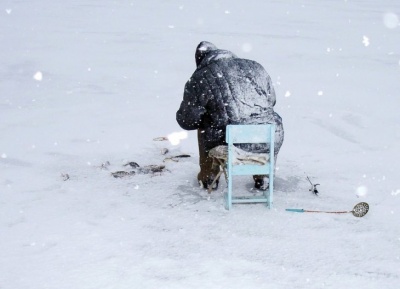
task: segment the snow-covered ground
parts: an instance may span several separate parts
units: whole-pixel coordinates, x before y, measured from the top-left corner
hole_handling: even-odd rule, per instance
[[[353,1],[234,1],[230,0],[110,1],[81,0],[61,1],[40,0],[24,1],[3,0],[0,5],[0,289],[208,288],[399,288],[400,280],[400,129],[400,25],[400,1]],[[207,201],[207,194],[196,185],[198,163],[196,133],[192,132],[178,145],[152,140],[181,130],[175,120],[185,83],[195,69],[194,49],[201,40],[207,40],[242,57],[259,61],[272,76],[277,94],[276,110],[283,118],[286,138],[278,158],[274,210],[269,210],[263,205],[237,205],[229,212],[224,209],[222,193],[226,182]],[[167,170],[161,174],[113,178],[111,172],[128,169],[124,165],[133,160],[142,166],[164,164]],[[349,214],[289,213],[284,208],[302,208],[312,210],[350,210],[360,201],[369,202],[370,212],[362,219]],[[236,180],[235,189],[251,192],[252,182],[250,177]],[[306,175],[319,184],[319,197],[310,193]],[[164,157],[188,153],[191,157],[163,163]],[[170,149],[167,155],[160,154],[163,148]],[[110,162],[106,169],[100,166]]]

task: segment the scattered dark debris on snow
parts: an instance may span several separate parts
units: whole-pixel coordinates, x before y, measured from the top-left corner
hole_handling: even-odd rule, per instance
[[[129,166],[133,168],[137,168],[140,167],[138,163],[134,162],[129,162],[124,165],[125,166]]]
[[[190,155],[186,154],[181,154],[183,155],[179,155],[168,157],[163,160],[164,162],[167,161],[171,161],[178,162],[179,160],[179,158],[186,158],[191,157]]]
[[[122,178],[134,176],[136,174],[149,174],[154,175],[163,173],[167,170],[165,165],[149,165],[141,167],[138,163],[133,161],[129,161],[122,166],[128,167],[134,170],[124,170],[112,172],[111,175],[115,178]],[[183,158],[187,158],[192,157],[188,154],[179,154],[181,155],[170,156],[166,157],[162,162],[170,161],[179,162],[179,159]],[[107,161],[101,165],[101,168],[107,170],[111,163]],[[168,154],[169,150],[166,148],[161,148],[161,154],[164,155]],[[153,139],[159,141],[165,140],[165,137]]]
[[[165,171],[165,165],[150,165],[142,167],[141,167],[135,162],[130,162],[124,165],[125,166],[129,166],[135,169],[136,170],[128,171],[118,171],[111,173],[112,176],[116,178],[120,178],[129,177],[135,175],[136,173],[141,174],[150,174],[161,173]]]
[[[165,167],[164,165],[150,165],[146,166],[138,168],[138,172],[143,174],[156,173],[160,173],[164,171]]]
[[[152,140],[154,141],[164,141],[168,140],[168,137],[163,136],[161,137],[157,137]]]
[[[128,172],[126,171],[117,171],[110,174],[115,178],[120,178],[127,177],[135,175],[135,172],[133,171]]]
[[[100,168],[104,170],[108,170],[109,165],[110,167],[110,163],[111,162],[107,161],[103,163],[102,163],[100,167]]]
[[[61,173],[61,177],[63,181],[66,181],[70,179],[70,178],[69,174],[65,173]]]

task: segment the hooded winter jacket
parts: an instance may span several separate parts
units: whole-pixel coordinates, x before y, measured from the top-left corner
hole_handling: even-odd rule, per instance
[[[201,42],[196,51],[196,60],[197,68],[185,86],[183,100],[176,114],[177,123],[185,130],[199,129],[199,143],[207,151],[218,145],[225,144],[225,130],[227,124],[259,124],[276,123],[275,146],[275,155],[276,157],[283,142],[284,134],[281,117],[272,109],[276,101],[276,97],[270,76],[260,64],[254,61],[239,58],[230,51],[217,49],[211,42]],[[255,152],[265,152],[269,150],[269,146],[254,144],[245,144],[240,146],[244,150]]]

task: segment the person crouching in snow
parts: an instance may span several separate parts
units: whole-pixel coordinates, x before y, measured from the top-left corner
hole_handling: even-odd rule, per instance
[[[281,117],[273,109],[276,102],[276,97],[270,76],[260,64],[251,60],[239,58],[230,51],[218,49],[214,44],[203,40],[196,48],[195,57],[197,67],[190,79],[186,83],[182,102],[176,114],[176,119],[181,128],[188,130],[197,130],[198,136],[199,158],[200,171],[197,177],[200,184],[207,189],[211,184],[219,171],[218,167],[213,166],[213,159],[207,155],[211,149],[220,145],[226,145],[225,138],[225,131],[228,124],[276,124],[275,141],[275,161],[284,139],[284,132]],[[266,153],[269,149],[268,144],[239,144],[238,148],[255,153]],[[266,189],[267,183],[265,175],[253,176],[256,189]],[[216,185],[215,190],[218,186],[218,179]]]

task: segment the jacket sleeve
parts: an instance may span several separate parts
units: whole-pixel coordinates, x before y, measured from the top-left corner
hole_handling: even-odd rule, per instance
[[[267,93],[270,103],[272,103],[272,106],[275,106],[276,102],[276,96],[275,89],[274,89],[272,81],[270,76],[268,74],[267,79],[268,85],[268,89]]]
[[[272,80],[270,76],[263,66],[261,64],[257,63],[255,63],[256,67],[258,67],[258,71],[261,73],[258,75],[262,78],[260,78],[260,83],[263,83],[263,87],[266,89],[266,93],[268,102],[268,104],[272,105],[272,107],[274,107],[276,103],[276,95]]]
[[[196,92],[196,84],[189,81],[185,84],[184,96],[179,109],[176,114],[176,119],[181,128],[188,130],[192,130],[197,129],[202,127],[202,123],[204,115],[206,111],[205,106],[201,101],[200,97]]]

